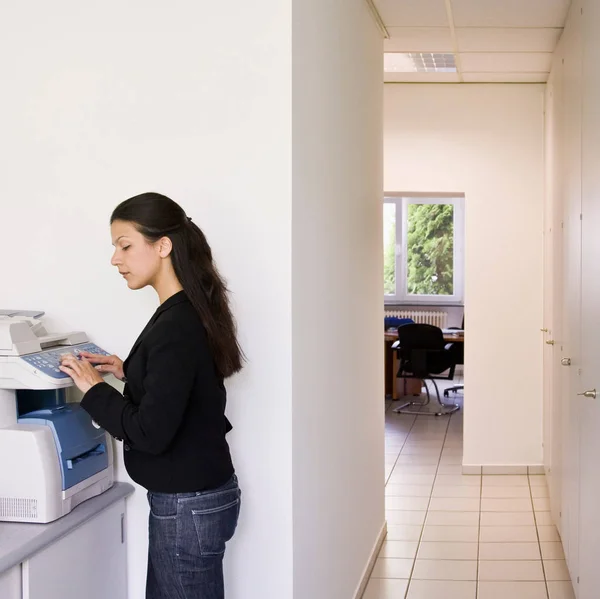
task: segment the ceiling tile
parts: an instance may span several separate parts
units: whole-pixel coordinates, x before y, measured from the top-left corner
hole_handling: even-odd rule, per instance
[[[568,10],[571,0],[451,0],[455,26],[462,27],[564,27]]]
[[[376,6],[381,16],[386,27],[447,27],[448,23],[446,9],[444,0],[374,0]]]
[[[457,28],[456,33],[459,52],[466,52],[554,52],[563,29],[555,28],[538,29],[530,28]]]
[[[384,52],[454,52],[452,37],[449,28],[420,28],[398,27],[388,27],[388,31],[390,35],[390,39],[384,40]]]
[[[460,53],[460,64],[462,72],[549,72],[551,67],[552,57],[552,53]]]
[[[548,78],[548,73],[544,72],[540,73],[465,73],[463,76],[463,80],[468,83],[480,82],[485,83],[545,83]]]
[[[421,83],[434,82],[441,83],[454,82],[458,83],[460,81],[458,73],[432,73],[424,72],[402,73],[390,73],[388,72],[384,74],[384,82],[389,83],[393,82],[416,83]]]

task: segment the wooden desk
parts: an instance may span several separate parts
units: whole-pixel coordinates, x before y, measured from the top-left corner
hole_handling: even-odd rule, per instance
[[[384,336],[385,374],[385,391],[386,397],[390,395],[394,401],[399,398],[396,373],[399,367],[397,352],[392,349],[392,344],[398,340],[397,332],[385,331]],[[464,343],[464,333],[446,333],[443,340],[447,343]],[[410,394],[410,388],[407,392],[409,381],[416,379],[403,379],[405,382],[404,386],[405,394]]]

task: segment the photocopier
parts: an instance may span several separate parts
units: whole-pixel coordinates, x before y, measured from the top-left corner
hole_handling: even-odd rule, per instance
[[[65,515],[82,502],[107,490],[112,486],[114,478],[112,447],[109,435],[95,423],[79,404],[66,402],[66,388],[73,385],[73,380],[59,369],[61,358],[66,352],[77,356],[81,351],[109,355],[105,351],[89,341],[85,332],[71,332],[63,334],[48,334],[41,320],[43,312],[1,310],[0,315],[0,521],[49,523]]]

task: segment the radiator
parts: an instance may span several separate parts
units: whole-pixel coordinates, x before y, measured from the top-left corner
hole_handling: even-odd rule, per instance
[[[443,329],[446,328],[448,315],[447,312],[439,310],[430,311],[412,310],[385,310],[385,316],[387,317],[391,316],[401,318],[409,318],[413,320],[417,323],[424,323],[433,325]]]

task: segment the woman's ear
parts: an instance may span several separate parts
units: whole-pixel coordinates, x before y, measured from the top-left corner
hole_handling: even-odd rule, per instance
[[[165,258],[169,256],[173,248],[171,239],[165,236],[158,241],[159,255],[161,258]]]

